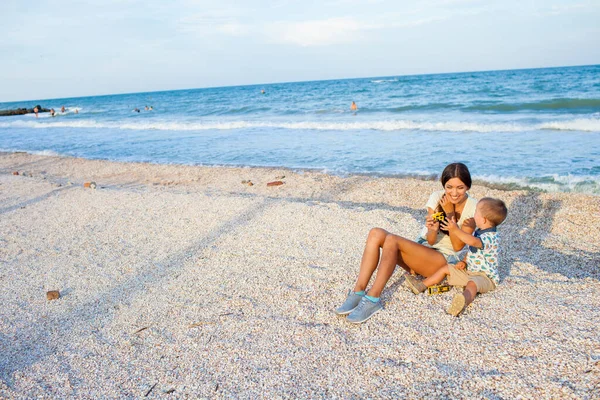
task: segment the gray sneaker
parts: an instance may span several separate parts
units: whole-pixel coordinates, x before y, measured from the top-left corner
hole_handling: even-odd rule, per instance
[[[370,318],[377,312],[383,308],[381,301],[374,303],[365,297],[361,299],[361,300],[357,307],[347,316],[347,321],[358,324],[364,322]]]
[[[428,288],[422,282],[417,280],[415,277],[406,274],[405,279],[405,285],[415,294],[419,294],[425,291]]]
[[[358,305],[360,301],[365,295],[359,295],[354,292],[350,290],[344,303],[340,307],[335,310],[335,313],[339,315],[346,315],[352,312]]]

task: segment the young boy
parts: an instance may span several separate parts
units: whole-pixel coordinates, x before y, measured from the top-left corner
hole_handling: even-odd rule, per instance
[[[494,290],[499,281],[498,268],[498,260],[499,238],[495,228],[506,219],[507,211],[505,203],[501,200],[490,198],[484,198],[478,201],[474,217],[477,228],[473,235],[463,232],[453,219],[442,222],[441,226],[454,234],[470,247],[464,260],[454,265],[446,265],[429,277],[420,282],[410,275],[406,276],[406,285],[416,294],[424,292],[428,287],[439,283],[448,275],[448,284],[455,286],[464,286],[465,288],[462,294],[456,294],[447,312],[454,316],[458,316],[474,299],[477,293],[484,293]]]

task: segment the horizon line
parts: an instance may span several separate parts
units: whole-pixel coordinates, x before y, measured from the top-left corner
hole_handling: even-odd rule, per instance
[[[39,99],[11,100],[12,101],[0,101],[0,104],[10,103],[48,101],[72,99],[78,99],[90,97],[105,97],[110,96],[133,95],[172,92],[194,90],[216,89],[238,87],[247,87],[273,85],[301,83],[337,81],[340,80],[353,80],[379,78],[401,77],[422,76],[477,73],[516,71],[520,71],[540,69],[572,68],[581,67],[587,67],[600,66],[600,64],[584,64],[582,65],[568,65],[540,67],[515,68],[503,69],[476,70],[466,71],[455,71],[428,73],[397,74],[391,75],[353,77],[348,77],[324,79],[318,79],[295,81],[286,81],[262,83],[240,84],[231,85],[211,86],[190,88],[158,90],[152,91],[130,92],[114,93],[90,95],[74,96]]]

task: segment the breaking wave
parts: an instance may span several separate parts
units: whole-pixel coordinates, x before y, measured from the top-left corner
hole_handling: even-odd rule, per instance
[[[101,123],[94,120],[86,120],[51,122],[23,121],[0,122],[0,128],[32,128],[37,129],[60,128],[105,129],[140,130],[183,131],[258,129],[263,128],[297,130],[357,131],[362,130],[389,131],[417,130],[428,131],[459,132],[516,132],[536,130],[551,130],[600,132],[600,118],[583,118],[579,119],[540,123],[542,124],[512,123],[480,123],[459,121],[431,122],[404,120],[389,120],[358,122],[330,122],[322,121],[316,122],[310,121],[288,122],[267,121],[263,122],[247,121],[235,121],[221,122],[217,121],[195,122],[172,122],[164,121]]]

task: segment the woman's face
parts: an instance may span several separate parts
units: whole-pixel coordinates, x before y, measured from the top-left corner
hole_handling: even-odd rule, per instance
[[[466,200],[466,193],[469,188],[458,178],[450,178],[444,186],[446,196],[450,201],[450,202],[454,204],[458,204]]]

